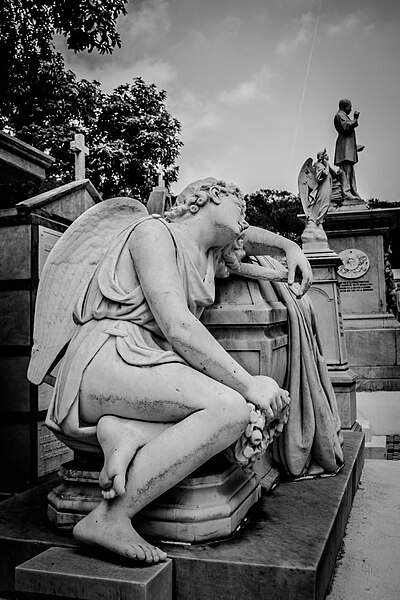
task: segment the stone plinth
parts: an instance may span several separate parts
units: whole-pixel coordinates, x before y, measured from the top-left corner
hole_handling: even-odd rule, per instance
[[[108,555],[101,558],[98,554],[91,555],[79,549],[70,549],[53,547],[17,567],[15,573],[15,588],[18,593],[23,593],[23,598],[37,598],[38,594],[42,599],[71,598],[78,600],[98,600],[104,598],[117,598],[121,600],[172,600],[173,596],[172,579],[172,562],[169,558],[166,562],[150,566],[136,563],[116,557],[113,561]]]
[[[388,309],[386,299],[384,241],[389,229],[400,216],[400,208],[378,209],[368,209],[364,203],[347,206],[345,202],[341,208],[331,209],[327,216],[326,227],[331,247],[345,263],[339,268],[338,277],[348,355],[350,367],[358,374],[357,389],[362,391],[387,390],[400,390],[400,324]]]
[[[262,487],[271,487],[278,479],[278,472],[270,466],[268,454],[258,461],[256,473],[247,474],[240,468],[229,463],[222,455],[218,455],[151,504],[136,516],[134,526],[143,536],[188,543],[222,539],[231,536],[241,523],[249,509],[260,497]],[[96,506],[102,497],[98,481],[99,471],[75,460],[61,466],[60,472],[63,482],[48,494],[48,515],[51,522],[59,529],[70,529]]]
[[[183,546],[160,544],[172,559],[174,568],[174,590],[178,600],[210,600],[226,598],[233,600],[257,600],[270,597],[276,600],[323,600],[335,564],[363,464],[363,434],[345,431],[344,453],[346,465],[336,477],[283,483],[261,499],[248,515],[248,520],[233,539],[218,543]],[[0,595],[14,591],[14,570],[16,566],[54,546],[78,548],[69,531],[55,531],[49,524],[46,515],[46,495],[54,485],[53,481],[0,503]],[[106,560],[115,563],[123,559],[107,554]],[[82,554],[90,556],[94,550],[80,546]]]
[[[349,368],[341,305],[341,298],[338,287],[337,270],[340,260],[336,253],[324,246],[318,250],[318,243],[311,249],[309,245],[303,249],[312,267],[313,273],[313,283],[308,293],[312,300],[318,316],[318,327],[324,354],[329,371],[331,380],[336,396],[341,420],[343,428],[351,428],[356,420],[356,386],[355,382],[357,377],[354,371]]]

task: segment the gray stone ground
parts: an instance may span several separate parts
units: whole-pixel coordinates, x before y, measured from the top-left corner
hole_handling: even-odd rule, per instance
[[[343,550],[337,563],[337,569],[331,590],[325,600],[400,600],[400,461],[366,460],[359,489],[356,494],[346,531]]]

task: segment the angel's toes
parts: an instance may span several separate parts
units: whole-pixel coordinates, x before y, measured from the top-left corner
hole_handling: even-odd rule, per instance
[[[166,560],[168,556],[167,553],[156,547],[154,547],[154,549],[156,553],[157,554],[160,561],[164,561]]]
[[[116,497],[117,494],[113,488],[106,490],[102,490],[102,492],[101,492],[104,499],[109,500],[110,500]]]

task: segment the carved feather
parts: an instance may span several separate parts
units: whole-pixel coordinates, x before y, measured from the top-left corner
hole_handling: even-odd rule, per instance
[[[299,194],[305,214],[308,215],[309,211],[309,196],[310,192],[317,186],[317,183],[313,166],[313,162],[312,158],[308,158],[303,165],[299,173],[298,180],[298,186]]]
[[[44,266],[39,284],[35,308],[34,341],[28,372],[28,379],[38,386],[60,357],[75,332],[76,326],[73,320],[73,310],[76,302],[95,271],[97,266],[118,234],[137,220],[149,214],[141,202],[131,198],[119,197],[104,201],[89,209],[76,220],[71,225],[60,238],[49,255]]]

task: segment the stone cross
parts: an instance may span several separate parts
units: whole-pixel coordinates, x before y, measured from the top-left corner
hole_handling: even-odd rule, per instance
[[[163,166],[159,164],[157,168],[158,176],[158,187],[165,187],[164,176],[164,170]]]
[[[85,138],[84,134],[80,133],[75,133],[74,140],[70,142],[70,148],[75,154],[75,180],[85,179],[85,155],[89,155],[89,150],[87,146],[85,146]]]

